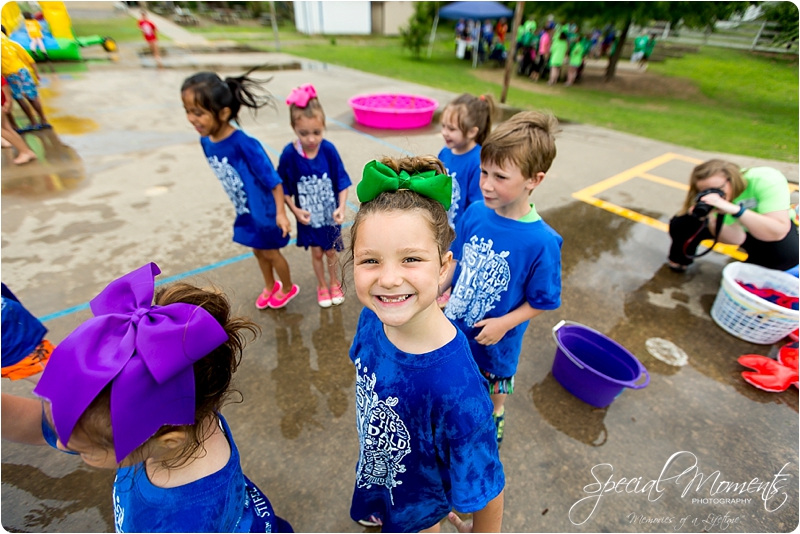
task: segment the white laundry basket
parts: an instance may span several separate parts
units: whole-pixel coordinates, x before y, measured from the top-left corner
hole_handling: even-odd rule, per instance
[[[774,344],[799,327],[800,312],[774,304],[751,293],[739,285],[737,280],[761,288],[777,290],[787,295],[797,297],[800,292],[798,278],[784,272],[746,263],[734,262],[724,267],[721,285],[711,310],[711,316],[718,325],[729,333],[746,341],[757,344]]]

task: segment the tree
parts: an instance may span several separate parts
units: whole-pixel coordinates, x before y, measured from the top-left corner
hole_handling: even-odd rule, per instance
[[[429,35],[431,26],[435,12],[435,7],[434,2],[414,2],[414,12],[409,19],[408,26],[400,28],[401,40],[402,46],[409,49],[415,58],[420,58],[422,49]]]
[[[682,21],[684,25],[695,28],[700,27],[713,26],[717,20],[724,20],[736,13],[744,13],[750,2],[720,2],[664,1],[642,2],[631,1],[621,2],[591,2],[573,1],[571,2],[529,2],[533,7],[531,14],[544,14],[553,13],[563,20],[581,22],[589,20],[599,25],[610,24],[622,27],[615,53],[611,56],[606,73],[606,82],[615,76],[616,67],[626,40],[629,28],[634,23],[643,26],[654,20],[667,20],[674,24]]]
[[[800,28],[798,21],[798,7],[790,1],[771,1],[762,3],[762,13],[765,19],[769,21],[778,23],[777,29],[778,34],[775,39],[778,42],[785,42],[798,37],[798,31]]]

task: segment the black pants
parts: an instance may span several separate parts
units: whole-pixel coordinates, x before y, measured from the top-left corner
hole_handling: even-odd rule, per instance
[[[797,228],[792,224],[790,230],[784,238],[778,241],[768,242],[757,239],[748,233],[745,242],[740,246],[749,254],[746,262],[777,270],[786,270],[798,265],[798,249],[799,241]],[[687,214],[673,217],[670,221],[669,230],[672,241],[668,260],[681,265],[690,265],[694,260],[686,257],[695,255],[700,242],[707,239],[713,240],[713,236],[708,227],[704,227],[693,239],[692,236],[700,229],[702,222]]]

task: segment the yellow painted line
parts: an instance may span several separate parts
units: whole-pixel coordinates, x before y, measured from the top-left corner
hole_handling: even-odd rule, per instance
[[[589,197],[593,197],[602,192],[615,186],[625,182],[673,159],[676,155],[671,153],[667,153],[636,166],[611,177],[602,181],[587,187],[573,194],[573,197],[578,198],[576,195],[580,195]]]
[[[658,176],[647,173],[642,173],[638,176],[645,179],[650,181],[671,187],[685,191],[689,189],[688,185]]]
[[[664,232],[668,232],[668,225],[658,220],[628,209],[600,199],[585,196],[574,193],[572,196],[587,203],[615,214],[629,219],[639,223],[645,224]]]

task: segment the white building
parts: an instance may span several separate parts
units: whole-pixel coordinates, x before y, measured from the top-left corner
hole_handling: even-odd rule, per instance
[[[294,7],[296,28],[300,33],[309,34],[338,35],[365,35],[370,34],[399,35],[401,26],[405,26],[413,12],[413,1],[294,1]]]

